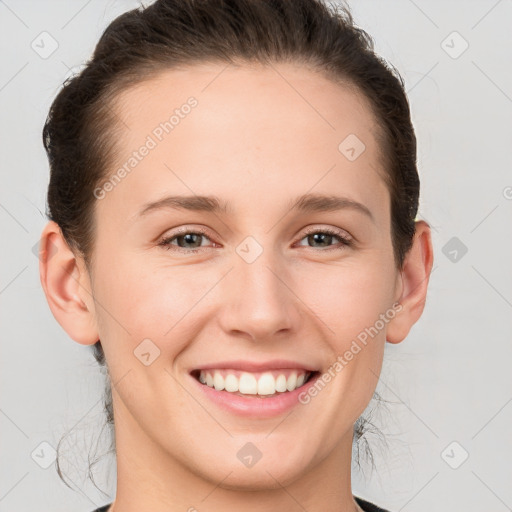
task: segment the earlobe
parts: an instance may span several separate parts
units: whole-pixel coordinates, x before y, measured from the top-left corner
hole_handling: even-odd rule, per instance
[[[77,258],[64,239],[59,225],[51,220],[45,227],[41,235],[39,257],[40,281],[50,308],[55,318],[72,339],[81,344],[94,344],[99,338],[96,326],[94,303],[91,291],[89,277],[82,260]]]
[[[430,227],[425,221],[417,221],[413,244],[406,256],[400,276],[401,284],[401,295],[396,299],[403,307],[388,325],[386,340],[391,343],[398,343],[404,340],[412,327],[420,317],[425,305],[428,285],[433,263],[433,254]]]

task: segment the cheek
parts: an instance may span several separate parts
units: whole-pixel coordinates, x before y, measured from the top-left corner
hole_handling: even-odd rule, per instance
[[[136,258],[131,259],[120,256],[116,261],[115,268],[108,268],[108,265],[97,265],[103,270],[98,273],[96,291],[98,302],[105,306],[98,309],[102,329],[101,335],[112,343],[121,344],[124,349],[129,346],[128,356],[142,340],[148,338],[154,341],[161,351],[177,353],[181,350],[180,340],[186,340],[193,336],[192,330],[198,328],[199,323],[189,321],[193,316],[193,312],[206,293],[219,279],[218,273],[210,270],[199,272],[192,265],[188,266],[153,265]],[[174,335],[179,329],[179,336]]]
[[[299,296],[320,319],[334,340],[338,350],[344,349],[347,344],[361,333],[375,325],[380,315],[385,313],[392,305],[392,297],[394,277],[392,266],[376,261],[372,263],[355,260],[337,265],[317,265],[308,272],[308,279],[297,279]],[[380,321],[377,327],[382,327]]]
[[[192,339],[208,320],[208,316],[220,305],[218,293],[208,294],[222,278],[225,270],[213,265],[169,265],[159,259],[152,264],[148,263],[144,257],[138,258],[117,253],[115,267],[108,264],[113,258],[98,259],[95,293],[101,306],[97,312],[100,319],[100,339],[119,340],[123,348],[130,347],[129,356],[142,340],[148,338],[169,356],[180,353],[187,340]],[[310,318],[309,323],[316,322],[319,329],[323,330],[334,352],[343,353],[357,336],[372,326],[391,304],[393,275],[391,263],[383,263],[383,258],[364,256],[329,264],[314,262],[292,267],[285,280],[291,283],[293,291],[304,305],[298,305]],[[210,300],[215,300],[216,304],[209,304]]]

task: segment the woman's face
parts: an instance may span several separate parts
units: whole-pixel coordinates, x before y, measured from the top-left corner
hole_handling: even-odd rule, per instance
[[[390,197],[384,182],[376,122],[362,96],[303,67],[282,64],[266,67],[239,67],[210,64],[169,71],[122,94],[114,109],[119,123],[116,161],[107,174],[111,184],[96,190],[96,232],[91,282],[94,317],[115,388],[113,392],[117,442],[129,446],[132,461],[149,460],[155,469],[177,467],[227,487],[254,488],[291,482],[323,462],[350,456],[353,425],[372,397],[380,371],[386,335],[402,285],[394,263],[390,225]],[[295,392],[283,391],[263,397],[249,394],[251,387],[267,394],[294,384],[293,371],[299,374],[314,370],[317,381],[330,371],[315,393],[312,380]],[[210,387],[198,381],[198,370],[208,368],[230,386],[244,385],[245,396]]]

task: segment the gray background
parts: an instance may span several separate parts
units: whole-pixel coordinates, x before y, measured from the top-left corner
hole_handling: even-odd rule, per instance
[[[432,225],[435,259],[426,310],[404,343],[387,346],[384,369],[377,389],[388,402],[374,412],[385,438],[369,437],[378,466],[374,472],[367,463],[353,475],[353,492],[394,511],[439,512],[453,510],[471,512],[512,510],[512,371],[511,315],[512,301],[511,243],[512,177],[511,169],[512,115],[512,4],[510,0],[449,1],[405,0],[355,0],[350,3],[357,23],[375,38],[377,51],[396,66],[406,81],[419,143],[418,160],[422,185],[420,215]],[[102,377],[88,348],[71,341],[53,318],[39,283],[38,257],[33,252],[43,226],[48,167],[40,135],[49,105],[69,71],[89,57],[104,28],[119,14],[138,5],[138,1],[0,1],[0,39],[1,172],[0,205],[1,242],[0,287],[1,314],[0,423],[1,446],[0,511],[88,511],[111,500],[115,492],[115,460],[108,456],[97,468],[97,482],[111,497],[100,494],[86,478],[87,451],[99,435],[102,422]],[[69,433],[64,449],[67,463],[65,469],[76,490],[70,490],[59,480],[48,444],[54,447],[65,432]],[[59,44],[54,53],[44,59],[31,45],[48,52],[52,44],[45,31]]]

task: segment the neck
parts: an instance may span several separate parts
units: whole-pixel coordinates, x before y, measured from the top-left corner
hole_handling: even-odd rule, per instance
[[[231,480],[238,466],[211,477],[212,470],[196,467],[192,458],[187,458],[187,453],[182,453],[177,457],[173,457],[147,435],[125,408],[116,410],[115,434],[116,438],[117,481],[116,498],[109,512],[138,512],[145,509],[154,512],[198,512],[205,509],[211,512],[224,512],[228,510],[243,510],[247,512],[280,512],[284,510],[292,512],[352,512],[361,510],[355,502],[351,490],[352,431],[342,438],[341,442],[320,462],[286,480],[280,475],[274,475],[271,467],[259,468],[263,476],[253,487],[244,487]]]

